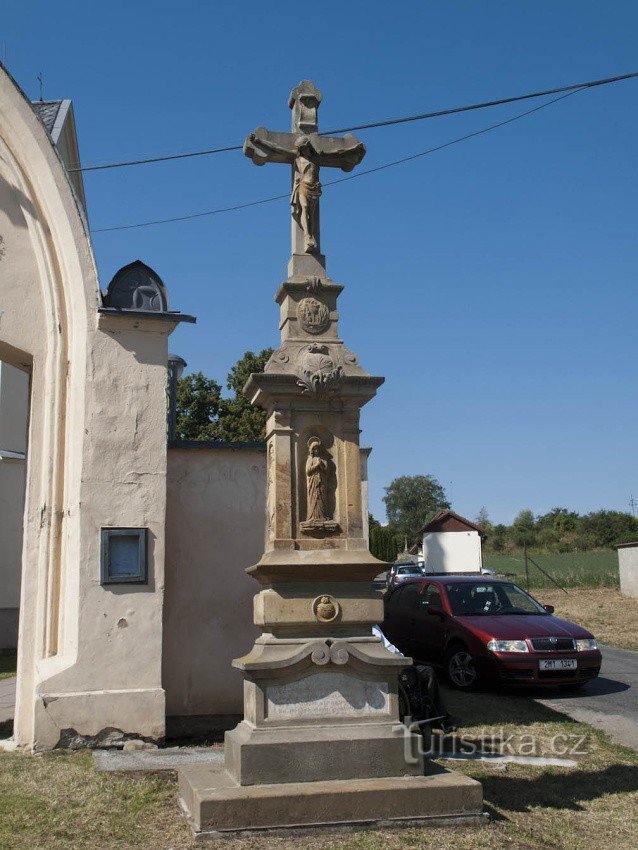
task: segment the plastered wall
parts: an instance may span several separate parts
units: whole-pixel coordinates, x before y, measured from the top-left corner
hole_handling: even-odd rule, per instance
[[[259,590],[259,583],[245,574],[244,569],[258,561],[264,548],[266,478],[265,451],[251,449],[203,448],[186,449],[170,448],[168,454],[166,548],[166,575],[163,647],[163,684],[166,694],[167,716],[240,714],[243,710],[243,681],[240,673],[231,666],[232,659],[248,652],[260,631],[253,625],[253,597]]]

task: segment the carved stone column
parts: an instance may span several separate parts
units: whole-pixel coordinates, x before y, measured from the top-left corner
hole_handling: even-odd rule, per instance
[[[262,559],[248,570],[264,587],[255,599],[255,622],[264,632],[248,655],[234,662],[245,678],[245,720],[226,739],[226,768],[239,784],[277,783],[422,773],[422,761],[405,764],[403,740],[392,728],[398,722],[397,675],[408,661],[387,651],[370,629],[384,618],[381,594],[372,589],[372,580],[385,566],[370,554],[364,535],[359,443],[359,410],[374,394],[384,379],[370,376],[338,336],[337,298],[343,289],[326,278],[290,277],[275,295],[280,307],[281,346],[273,354],[263,374],[252,375],[244,390],[251,400],[267,410],[268,500],[266,546]]]

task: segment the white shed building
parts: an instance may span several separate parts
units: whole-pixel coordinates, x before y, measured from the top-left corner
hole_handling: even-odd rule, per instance
[[[426,572],[431,574],[452,573],[480,573],[482,566],[482,541],[486,536],[484,530],[475,524],[451,510],[440,510],[421,531],[422,536],[423,556]]]

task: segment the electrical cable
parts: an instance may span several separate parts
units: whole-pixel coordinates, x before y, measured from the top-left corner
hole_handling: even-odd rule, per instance
[[[479,136],[528,116],[584,90],[587,86],[570,91],[545,103],[505,120],[412,155],[368,169],[346,177],[340,178],[323,183],[324,187],[346,182],[396,166],[428,155],[469,139]],[[99,233],[134,229],[201,218],[252,207],[284,199],[290,199],[290,193],[279,195],[254,201],[176,217],[148,221],[134,224],[97,228],[91,230],[92,233]]]
[[[383,120],[320,132],[322,136],[365,129],[372,129],[439,117],[503,105],[534,98],[565,92],[597,87],[638,77],[638,72],[570,85],[511,97],[409,116]],[[85,166],[76,166],[68,168],[68,172],[85,172],[127,167],[197,157],[242,150],[242,144],[195,151],[104,164]]]

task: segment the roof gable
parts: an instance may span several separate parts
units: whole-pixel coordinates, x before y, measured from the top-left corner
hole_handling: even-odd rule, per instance
[[[449,509],[444,509],[437,512],[431,520],[421,529],[420,534],[436,532],[448,532],[477,531],[482,538],[486,537],[484,529],[464,517]]]

